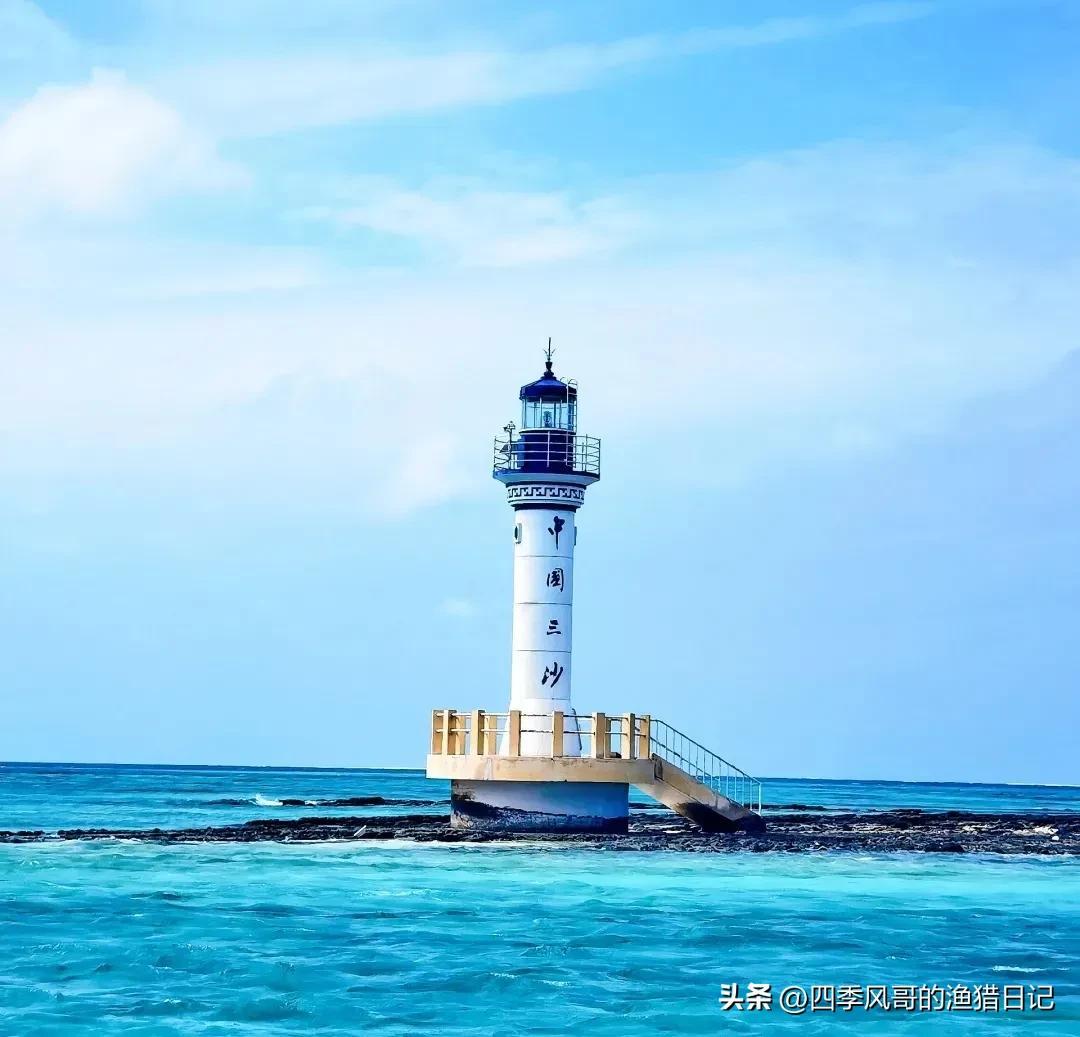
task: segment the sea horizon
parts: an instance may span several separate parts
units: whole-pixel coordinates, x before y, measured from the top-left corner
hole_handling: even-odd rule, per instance
[[[115,761],[0,759],[0,766],[44,766],[161,769],[252,770],[315,771],[339,772],[343,771],[424,773],[424,766],[292,765],[288,764],[137,762]],[[764,783],[799,781],[821,783],[869,783],[887,785],[943,785],[966,786],[1080,789],[1080,783],[1066,783],[1023,781],[1001,781],[946,779],[908,779],[857,777],[833,777],[798,775],[758,775],[756,779]]]
[[[9,761],[0,764],[0,831],[31,829],[173,829],[241,824],[262,819],[310,817],[326,804],[346,805],[358,817],[385,817],[406,812],[449,817],[450,784],[446,780],[428,778],[419,768],[350,768],[153,764],[109,764]],[[915,810],[930,812],[964,811],[988,815],[1016,813],[1054,814],[1080,810],[1080,787],[1007,783],[953,782],[911,782],[862,779],[763,778],[763,816],[794,809],[828,813]],[[650,808],[648,797],[632,788],[631,804],[639,810]]]

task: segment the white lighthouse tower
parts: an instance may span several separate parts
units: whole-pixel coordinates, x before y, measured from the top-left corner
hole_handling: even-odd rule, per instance
[[[520,389],[521,427],[516,437],[513,424],[506,426],[507,438],[497,440],[493,476],[507,486],[508,502],[514,510],[514,593],[510,708],[531,716],[561,711],[567,718],[566,751],[580,750],[580,739],[571,702],[574,571],[574,556],[577,539],[576,513],[584,502],[585,489],[599,479],[600,442],[577,432],[578,390],[573,382],[562,382],[553,373],[550,342],[543,376]],[[542,751],[550,739],[535,731],[523,735],[523,752]]]

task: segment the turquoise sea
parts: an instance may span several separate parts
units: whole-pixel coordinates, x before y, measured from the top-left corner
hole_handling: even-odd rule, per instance
[[[0,844],[0,1035],[103,1034],[564,1034],[583,1029],[610,1036],[783,1030],[810,1035],[856,1026],[875,1033],[1080,1034],[1080,862],[1066,858],[937,855],[641,853],[551,845],[315,844],[162,844],[110,840]],[[264,816],[441,810],[442,806],[325,808],[321,801],[362,796],[439,801],[447,789],[413,772],[113,767],[0,764],[0,829],[95,827],[190,827]],[[724,1010],[719,999],[724,983],[774,985],[887,984],[1054,986],[1054,1011],[914,1013],[860,1009],[789,1016],[780,1011]],[[867,809],[897,805],[995,811],[1080,809],[1080,789],[775,780],[766,785],[766,801]],[[309,800],[303,807],[275,806],[285,799]]]

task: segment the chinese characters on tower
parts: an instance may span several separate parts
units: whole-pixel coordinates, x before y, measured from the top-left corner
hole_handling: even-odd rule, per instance
[[[560,536],[565,525],[565,520],[557,515],[553,517],[553,526],[548,528],[548,532],[554,537],[556,551],[560,545]]]
[[[562,567],[555,567],[548,572],[546,578],[546,586],[558,592],[564,594],[566,584],[565,571]],[[565,668],[556,661],[550,667],[545,666],[540,685],[554,687],[559,681]],[[566,520],[555,514],[552,518],[552,525],[548,528],[548,532],[554,539],[556,551],[560,546],[560,538],[566,524]],[[550,618],[547,623],[546,636],[562,636],[563,631],[557,618]]]

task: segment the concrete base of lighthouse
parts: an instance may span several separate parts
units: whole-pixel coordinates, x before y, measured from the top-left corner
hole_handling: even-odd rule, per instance
[[[591,832],[626,833],[628,823],[628,783],[589,782],[585,783],[529,781],[453,780],[451,784],[451,827],[491,831],[534,832]]]

